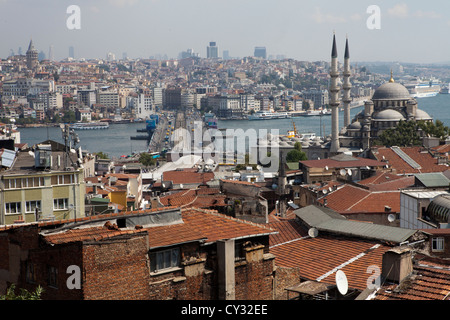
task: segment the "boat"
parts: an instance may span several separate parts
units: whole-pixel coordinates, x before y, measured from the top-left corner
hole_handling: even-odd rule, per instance
[[[263,120],[280,119],[284,119],[292,117],[287,113],[285,112],[271,112],[263,111],[259,111],[248,116],[248,120]]]
[[[332,111],[327,109],[321,109],[319,110],[312,110],[299,114],[299,116],[311,117],[312,116],[318,116],[331,115],[332,113]]]
[[[441,84],[436,78],[431,78],[426,80],[424,79],[414,78],[412,82],[405,84],[405,86],[408,90],[413,98],[420,98],[435,97],[440,93],[441,89]]]
[[[206,113],[204,116],[204,121],[207,127],[207,128],[211,128],[216,129],[218,128],[217,123],[217,119],[214,114],[210,113]]]
[[[94,122],[90,123],[76,123],[70,126],[71,129],[78,130],[93,130],[108,129],[109,127],[109,123],[107,122]]]
[[[450,84],[443,86],[440,92],[442,94],[450,94]]]

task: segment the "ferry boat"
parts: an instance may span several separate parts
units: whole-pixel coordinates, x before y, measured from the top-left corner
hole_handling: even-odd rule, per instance
[[[436,96],[440,93],[441,89],[441,83],[436,79],[432,78],[427,80],[415,78],[412,82],[405,84],[405,86],[408,90],[413,98],[421,98],[432,97]]]
[[[259,111],[255,113],[248,116],[248,120],[263,120],[280,119],[284,119],[292,117],[287,113],[285,112],[278,113],[280,112],[271,112],[263,111]]]
[[[305,117],[318,116],[331,115],[332,113],[332,111],[327,109],[323,109],[321,110],[313,110],[307,111],[301,114],[298,115],[301,116],[307,116]]]
[[[108,122],[95,122],[91,123],[76,123],[70,126],[71,129],[78,130],[91,130],[108,129],[109,127],[109,126]]]

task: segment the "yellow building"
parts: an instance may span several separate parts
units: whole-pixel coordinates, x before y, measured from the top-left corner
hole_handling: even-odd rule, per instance
[[[75,150],[64,151],[65,146],[52,141],[48,141],[34,147],[16,152],[15,158],[10,167],[3,167],[0,172],[0,225],[9,225],[19,221],[30,222],[47,219],[54,220],[79,218],[85,216],[85,186],[83,168]]]

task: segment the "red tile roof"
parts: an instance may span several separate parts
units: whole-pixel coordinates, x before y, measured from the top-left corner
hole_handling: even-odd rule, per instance
[[[376,294],[374,300],[450,300],[450,264],[441,259],[442,263],[424,260],[422,260],[413,265],[413,274],[399,284],[389,284],[381,287]]]
[[[202,184],[207,182],[213,180],[215,176],[213,172],[195,172],[188,170],[175,170],[173,171],[165,171],[162,176],[162,181],[172,181],[173,184]]]
[[[328,284],[335,284],[335,272],[340,269],[346,274],[350,289],[364,290],[367,286],[367,280],[370,275],[367,271],[367,268],[372,265],[382,266],[382,256],[390,247],[373,242],[349,238],[345,238],[322,236],[318,237],[314,238],[306,238],[289,242],[270,248],[270,252],[275,255],[275,262],[277,266],[288,268],[299,268],[302,279],[324,282]]]
[[[269,222],[268,226],[274,230],[278,231],[278,234],[271,235],[269,242],[270,246],[278,245],[284,243],[307,236],[307,232],[293,219],[286,219],[284,220],[276,220]]]
[[[358,213],[380,213],[385,212],[385,206],[389,206],[392,212],[400,212],[400,190],[390,191],[374,191],[368,190],[348,184],[327,195],[327,196],[320,199],[318,201],[323,204],[325,198],[327,201],[327,207],[341,214]]]
[[[320,168],[328,167],[331,168],[338,168],[361,167],[371,166],[376,167],[381,167],[386,164],[376,160],[371,159],[356,157],[355,156],[353,161],[342,161],[334,160],[330,158],[317,160],[312,160],[300,161],[301,164],[307,167]]]
[[[448,169],[448,167],[444,165],[438,165],[438,160],[436,159],[427,151],[422,152],[423,149],[420,147],[405,147],[399,148],[404,152],[418,164],[421,166],[421,169],[416,169],[412,167],[393,151],[391,148],[384,147],[376,149],[373,153],[377,160],[381,161],[383,158],[388,161],[387,164],[391,167],[397,171],[397,174],[408,174],[421,173],[438,172],[442,172]]]

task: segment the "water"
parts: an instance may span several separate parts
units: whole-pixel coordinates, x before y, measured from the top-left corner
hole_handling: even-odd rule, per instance
[[[138,135],[137,130],[145,127],[145,123],[131,123],[127,124],[111,124],[108,130],[82,130],[76,131],[79,136],[82,149],[95,153],[101,151],[108,154],[111,157],[119,157],[133,153],[147,150],[147,142],[139,140],[130,140],[131,136]],[[265,129],[269,131],[272,129],[278,129],[280,134],[286,134],[288,130],[292,130],[294,122],[299,133],[304,133],[311,132],[322,136],[331,134],[331,116],[325,116],[321,117],[299,117],[288,119],[284,119],[253,121],[241,121],[237,120],[227,121],[218,121],[219,128],[228,129],[242,129],[245,131],[248,129]],[[450,95],[439,94],[435,97],[418,99],[418,107],[428,113],[435,120],[439,119],[443,122],[445,126],[450,126]],[[42,142],[48,139],[63,143],[61,129],[58,127],[50,127],[48,128],[21,128],[21,141],[30,145]],[[363,109],[362,107],[351,109],[351,118]],[[340,126],[343,126],[343,112],[340,112]]]

